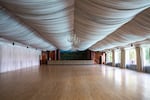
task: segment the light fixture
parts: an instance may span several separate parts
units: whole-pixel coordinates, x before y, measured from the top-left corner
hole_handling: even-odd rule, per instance
[[[15,44],[13,41],[12,45],[14,46]]]
[[[133,44],[131,44],[131,47],[133,47]]]

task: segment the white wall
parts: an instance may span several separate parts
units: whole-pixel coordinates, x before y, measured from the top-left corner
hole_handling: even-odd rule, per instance
[[[0,44],[0,73],[10,71],[19,69],[33,66],[39,65],[39,57],[41,52],[37,50],[30,48],[23,47],[15,45],[14,46],[11,44]]]

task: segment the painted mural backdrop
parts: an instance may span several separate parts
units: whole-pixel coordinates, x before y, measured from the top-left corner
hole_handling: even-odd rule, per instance
[[[84,51],[73,51],[75,52],[71,51],[60,51],[60,59],[63,60],[90,60],[90,54],[88,50]]]

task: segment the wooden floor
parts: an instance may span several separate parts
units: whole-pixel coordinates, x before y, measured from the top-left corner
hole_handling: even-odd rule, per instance
[[[49,65],[47,66],[43,66],[35,68],[29,68],[11,72],[0,74],[0,100],[150,100],[150,74],[142,73],[137,72],[128,70],[105,66],[99,65],[62,65],[64,66],[58,65]]]

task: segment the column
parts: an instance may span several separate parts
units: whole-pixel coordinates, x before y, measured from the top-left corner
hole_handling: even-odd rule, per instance
[[[121,66],[119,67],[124,68],[125,68],[125,52],[124,48],[121,48]]]
[[[137,71],[143,71],[143,66],[142,59],[143,55],[142,57],[142,51],[140,47],[136,47],[136,57],[137,67]]]
[[[113,48],[112,53],[112,66],[115,67],[115,52]]]

